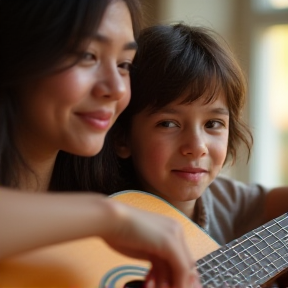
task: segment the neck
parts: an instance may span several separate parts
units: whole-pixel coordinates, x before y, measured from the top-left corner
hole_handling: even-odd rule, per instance
[[[39,145],[39,143],[36,143],[24,141],[18,141],[19,151],[26,165],[19,165],[19,188],[22,190],[35,191],[33,192],[43,191],[47,191],[48,189],[56,158],[58,151],[54,149],[44,149],[48,148],[43,145]],[[21,139],[27,139],[27,137]]]
[[[39,192],[47,191],[48,190],[55,161],[55,157],[50,157],[45,160],[39,161],[30,159],[26,162],[29,168],[25,167],[26,166],[21,166],[19,176],[20,174],[19,181],[19,187],[21,190]]]
[[[188,217],[188,218],[193,219],[194,217],[194,211],[196,200],[180,201],[177,201],[170,198],[165,197],[165,195],[154,193],[155,194],[164,199],[171,204],[180,211]]]
[[[174,201],[168,200],[171,204],[187,216],[188,218],[193,219],[194,215],[194,209],[196,200],[184,201]]]

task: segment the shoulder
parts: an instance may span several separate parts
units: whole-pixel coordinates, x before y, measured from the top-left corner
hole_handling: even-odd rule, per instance
[[[268,189],[256,184],[248,185],[242,182],[223,176],[218,176],[209,186],[200,198],[198,202],[199,219],[203,222],[202,226],[208,233],[213,238],[221,245],[227,243],[236,238],[259,226],[264,223],[263,212],[264,200]]]
[[[230,197],[235,201],[248,197],[250,202],[255,196],[256,198],[261,197],[265,197],[265,196],[269,191],[268,187],[258,184],[248,184],[229,178],[225,176],[219,176],[210,184],[209,189],[213,196],[217,196],[220,197],[221,195],[225,195],[225,198]]]
[[[246,184],[242,182],[222,176],[218,176],[211,184],[207,190],[207,195],[203,196],[209,198],[216,215],[222,218],[222,223],[228,222],[235,238],[265,223],[264,210],[264,205],[267,194],[270,189],[258,184]]]

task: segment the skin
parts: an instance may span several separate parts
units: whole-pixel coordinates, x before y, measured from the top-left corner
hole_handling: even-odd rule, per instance
[[[126,146],[118,150],[119,157],[132,157],[135,169],[142,189],[164,198],[188,216],[192,218],[195,202],[219,173],[224,163],[226,157],[229,133],[229,112],[224,95],[220,93],[215,101],[205,104],[205,96],[189,104],[180,104],[187,94],[156,112],[151,114],[146,110],[142,111],[133,117],[132,125]]]
[[[133,34],[131,18],[128,10],[121,1],[116,1],[107,11],[99,28],[94,37],[84,49],[84,55],[77,64],[64,71],[25,85],[20,93],[21,105],[19,128],[17,134],[23,156],[29,160],[36,173],[43,179],[49,179],[58,150],[63,150],[77,155],[92,156],[98,153],[101,149],[107,132],[119,115],[128,104],[130,97],[130,84],[129,69],[136,52],[136,45]],[[41,175],[45,170],[49,175]],[[47,190],[47,185],[41,188]],[[75,60],[69,58],[67,62]],[[28,186],[23,188],[32,188]]]
[[[112,1],[105,13],[99,28],[86,48],[84,56],[77,64],[62,72],[28,83],[19,89],[19,124],[16,136],[16,142],[23,157],[35,174],[23,169],[21,173],[19,190],[0,188],[0,230],[6,233],[0,233],[0,260],[25,251],[49,245],[92,236],[102,237],[111,247],[126,255],[151,261],[152,268],[147,279],[147,287],[171,287],[175,288],[200,287],[194,261],[185,242],[183,230],[180,224],[171,219],[136,209],[100,195],[80,193],[51,194],[47,193],[34,193],[47,190],[57,153],[61,149],[78,155],[89,156],[97,154],[101,149],[107,132],[128,103],[130,98],[130,88],[129,67],[135,53],[135,45],[130,14],[126,4],[121,1]]]

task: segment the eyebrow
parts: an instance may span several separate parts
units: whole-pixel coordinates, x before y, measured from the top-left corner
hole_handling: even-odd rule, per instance
[[[92,37],[95,41],[103,43],[110,43],[112,42],[110,38],[100,34],[95,33]],[[125,44],[124,43],[123,50],[137,50],[138,46],[136,42],[137,41],[133,41],[129,42]]]
[[[219,107],[220,108],[215,108],[210,111],[213,113],[221,114],[229,116],[229,110],[225,108]]]
[[[206,112],[209,113],[220,114],[229,116],[229,110],[225,108],[220,107],[214,108]],[[169,107],[162,109],[161,109],[151,114],[153,114],[158,112],[162,113],[173,114],[181,113],[182,112],[177,109],[173,108],[167,108]]]

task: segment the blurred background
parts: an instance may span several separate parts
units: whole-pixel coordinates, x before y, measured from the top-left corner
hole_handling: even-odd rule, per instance
[[[282,185],[288,185],[288,0],[142,0],[144,7],[147,24],[178,22],[183,21],[191,25],[203,25],[214,29],[225,39],[236,56],[246,76],[248,83],[248,99],[244,116],[252,131],[254,138],[254,144],[250,161],[246,163],[247,155],[245,150],[239,152],[238,162],[233,166],[225,166],[222,173],[247,183],[260,183],[270,187]]]

